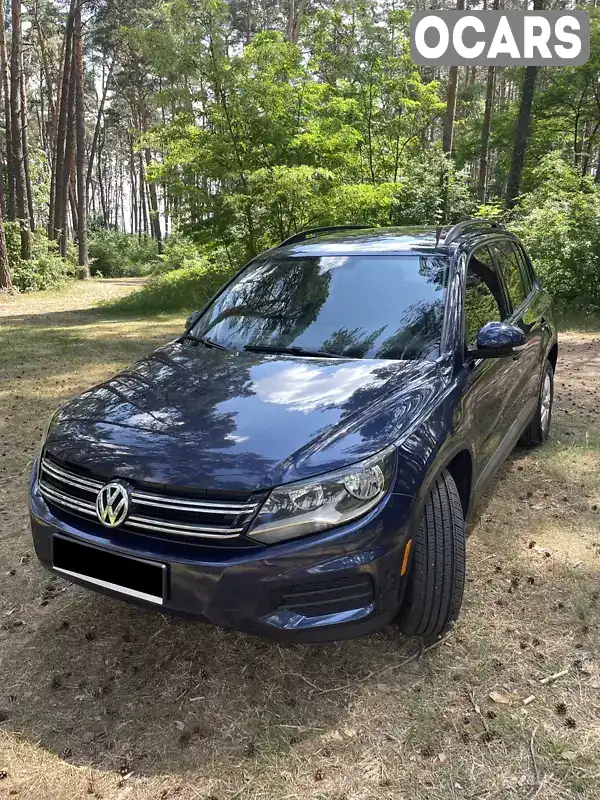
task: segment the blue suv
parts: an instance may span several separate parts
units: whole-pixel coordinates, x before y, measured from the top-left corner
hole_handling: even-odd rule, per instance
[[[368,634],[394,621],[405,634],[433,637],[445,632],[459,616],[465,577],[465,518],[471,505],[517,442],[543,444],[550,427],[558,339],[549,300],[519,239],[494,222],[471,220],[447,229],[322,228],[299,233],[249,262],[205,307],[190,318],[185,333],[126,370],[63,405],[51,419],[31,478],[30,507],[35,550],[43,565],[71,581],[124,600],[193,617],[222,626],[291,641],[320,641]]]

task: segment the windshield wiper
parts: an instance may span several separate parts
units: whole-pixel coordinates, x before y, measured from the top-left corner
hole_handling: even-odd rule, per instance
[[[182,340],[187,340],[196,342],[202,344],[207,347],[222,350],[228,350],[230,349],[211,340],[204,337],[199,337],[194,335],[190,333],[185,333],[179,338]]]
[[[301,347],[294,346],[288,347],[282,347],[267,345],[245,345],[244,350],[246,351],[279,354],[289,354],[299,356],[330,358],[346,358],[345,356],[323,351],[305,349]]]

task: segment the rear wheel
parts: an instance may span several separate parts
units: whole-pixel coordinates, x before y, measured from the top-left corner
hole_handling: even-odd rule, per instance
[[[550,429],[552,412],[553,398],[553,390],[554,374],[552,366],[549,361],[546,360],[541,383],[537,409],[534,417],[523,433],[520,439],[521,444],[527,446],[534,446],[543,444],[548,438]]]
[[[404,634],[428,637],[439,636],[448,630],[458,617],[462,603],[465,578],[465,524],[462,506],[456,483],[448,471],[444,470],[435,481],[425,504],[420,522],[413,536],[412,547],[412,558],[404,600],[396,622]]]

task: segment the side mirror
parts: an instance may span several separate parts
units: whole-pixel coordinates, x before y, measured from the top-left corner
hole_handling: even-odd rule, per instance
[[[195,311],[186,319],[185,328],[188,332],[197,322],[201,315],[201,311]]]
[[[525,334],[521,328],[515,325],[502,322],[488,322],[479,330],[477,338],[477,349],[468,349],[468,356],[472,358],[498,358],[516,355],[523,349],[526,343]]]

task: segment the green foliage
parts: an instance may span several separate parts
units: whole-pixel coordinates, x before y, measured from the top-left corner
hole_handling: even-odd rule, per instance
[[[42,290],[58,286],[75,276],[76,270],[73,264],[69,261],[60,257],[56,243],[49,240],[44,231],[36,230],[32,235],[32,258],[26,262],[20,258],[20,228],[18,222],[4,222],[5,235],[8,259],[12,274],[13,284],[20,291],[31,291]]]
[[[116,313],[135,314],[156,314],[181,311],[189,313],[203,307],[232,274],[233,270],[225,260],[218,265],[212,264],[205,258],[202,263],[173,270],[154,276],[138,291],[119,300],[111,306]]]
[[[558,153],[552,153],[542,160],[531,176],[536,188],[522,197],[516,216],[510,227],[521,237],[529,251],[541,281],[562,307],[575,305],[581,310],[600,309],[600,190],[588,179],[582,179],[577,171],[564,162]]]
[[[174,90],[168,99],[177,109],[170,122],[157,127],[145,137],[145,143],[161,153],[161,160],[149,169],[149,175],[163,182],[176,202],[178,224],[201,242],[220,242],[230,248],[234,260],[246,258],[303,227],[339,223],[389,224],[403,218],[404,206],[420,223],[438,220],[443,203],[440,198],[442,161],[435,155],[426,168],[421,154],[424,134],[443,111],[438,82],[425,80],[410,59],[408,45],[408,15],[383,6],[380,12],[362,3],[351,16],[334,9],[316,13],[303,47],[288,42],[276,31],[257,32],[239,55],[230,56],[226,38],[226,25],[198,17],[186,0],[165,7],[160,65],[164,68],[166,50],[171,68],[202,75],[202,118],[197,117]],[[129,32],[136,45],[159,67],[156,30]],[[409,187],[416,163],[423,169],[418,181]],[[429,196],[424,199],[418,185],[426,176]],[[182,14],[189,23],[181,35]],[[424,205],[428,218],[419,213]]]
[[[158,258],[153,274],[159,274],[173,270],[193,266],[202,266],[199,262],[201,258],[201,254],[197,245],[190,240],[179,234],[176,234],[169,237],[165,243],[163,253]]]
[[[92,274],[98,274],[103,277],[129,277],[149,274],[156,266],[158,262],[158,256],[155,243],[149,239],[144,239],[110,230],[100,229],[95,232],[89,242],[89,254],[90,266]]]

